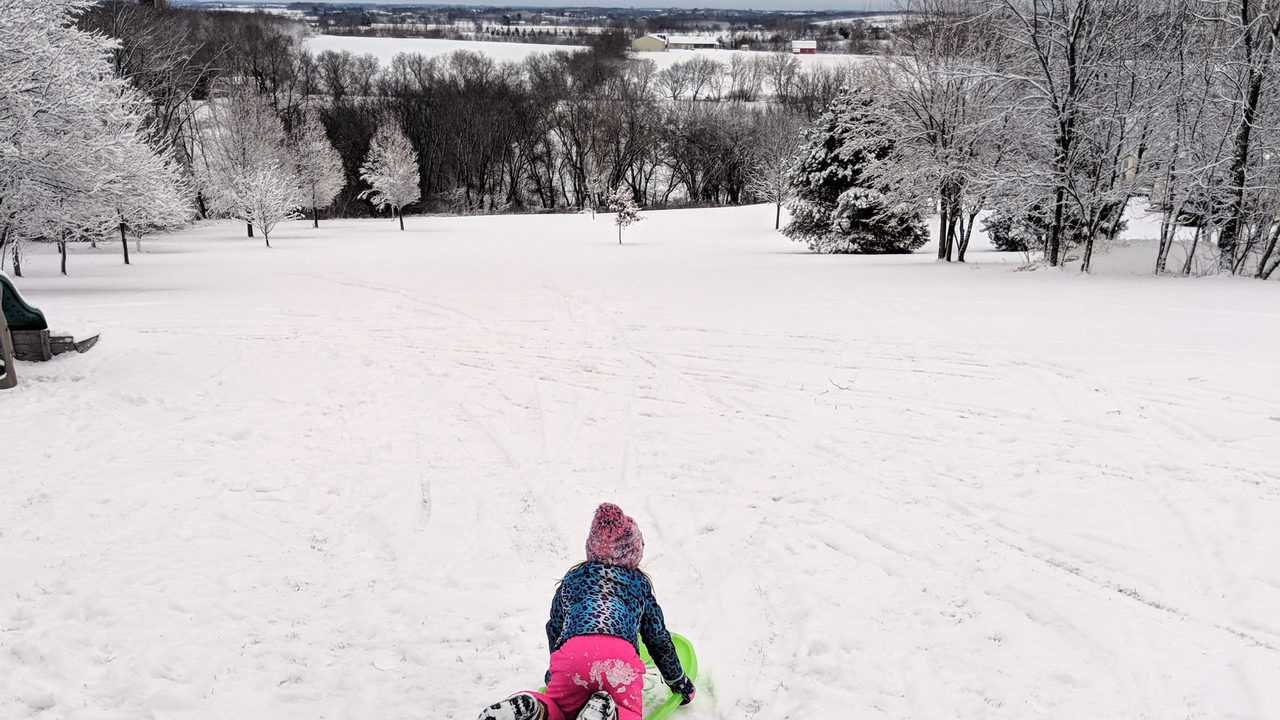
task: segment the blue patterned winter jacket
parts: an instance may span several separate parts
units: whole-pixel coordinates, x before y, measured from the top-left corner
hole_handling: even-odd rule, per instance
[[[586,562],[571,569],[564,577],[553,598],[550,619],[546,626],[549,647],[553,653],[571,638],[584,635],[607,635],[626,639],[634,645],[640,636],[667,684],[678,682],[684,675],[660,607],[654,597],[652,587],[647,577],[639,571],[597,562]]]

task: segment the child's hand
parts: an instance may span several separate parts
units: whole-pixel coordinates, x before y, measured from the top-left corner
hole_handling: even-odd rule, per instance
[[[668,684],[672,693],[682,696],[682,701],[681,705],[686,705],[690,703],[694,700],[696,694],[696,690],[693,684],[687,676],[683,676],[675,682]]]

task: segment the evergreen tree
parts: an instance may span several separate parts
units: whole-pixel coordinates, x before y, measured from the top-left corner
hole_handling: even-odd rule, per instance
[[[883,186],[869,177],[871,165],[889,156],[893,148],[891,132],[877,111],[876,101],[869,92],[856,88],[846,88],[838,95],[815,125],[806,132],[799,154],[789,175],[794,198],[789,205],[791,220],[783,231],[789,238],[806,243],[814,252],[835,253],[901,253],[914,251],[925,244],[928,234],[917,208],[889,203]]]

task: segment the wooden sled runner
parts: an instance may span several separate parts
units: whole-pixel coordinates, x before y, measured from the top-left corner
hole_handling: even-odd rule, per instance
[[[100,340],[97,335],[78,341],[73,337],[51,334],[46,319],[42,312],[25,302],[11,281],[0,273],[0,303],[8,329],[13,359],[27,361],[46,361],[57,355],[74,351],[80,354],[89,351]]]

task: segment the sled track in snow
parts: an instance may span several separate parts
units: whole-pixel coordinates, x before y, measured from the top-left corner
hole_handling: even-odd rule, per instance
[[[546,653],[542,629],[555,580],[577,557],[594,503],[614,499],[640,520],[648,540],[647,562],[671,626],[694,641],[705,664],[698,703],[680,712],[681,720],[802,718],[840,711],[865,718],[1233,717],[1260,720],[1279,716],[1280,575],[1263,549],[1276,546],[1280,485],[1274,466],[1280,338],[1255,331],[1277,305],[1264,284],[1182,282],[1175,304],[1159,280],[947,267],[926,256],[866,259],[780,254],[769,208],[653,213],[617,249],[610,227],[581,216],[421,218],[425,232],[360,221],[280,228],[277,253],[235,240],[243,228],[202,226],[123,270],[108,254],[77,257],[87,280],[42,275],[38,254],[23,289],[71,327],[100,326],[104,342],[86,357],[23,369],[23,386],[0,403],[23,422],[7,465],[14,502],[0,508],[0,560],[13,586],[0,596],[0,671],[23,691],[0,698],[0,716],[315,717],[471,719],[481,705],[537,681]]]

